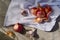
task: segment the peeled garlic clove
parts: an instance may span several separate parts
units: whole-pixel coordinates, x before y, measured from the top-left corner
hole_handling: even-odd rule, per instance
[[[34,21],[38,23],[41,23],[43,20],[40,18],[36,18]]]
[[[26,33],[30,35],[34,32],[31,30],[26,32]]]

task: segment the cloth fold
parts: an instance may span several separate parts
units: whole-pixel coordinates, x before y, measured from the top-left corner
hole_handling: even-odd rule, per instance
[[[48,0],[50,1],[46,0],[48,1],[40,0],[32,0],[34,1],[30,0],[11,0],[11,2],[9,6],[5,17],[4,26],[7,26],[15,24],[19,22],[20,23],[27,25],[29,27],[34,27],[41,30],[46,31],[51,31],[54,26],[56,22],[56,18],[60,15],[60,6],[59,2],[60,4],[59,0],[53,1],[55,0]],[[37,6],[37,3],[40,3],[42,5],[47,4],[52,6],[50,7],[52,7],[54,11],[53,12],[50,16],[51,20],[51,22],[46,22],[41,24],[37,23],[35,23],[34,24],[33,19],[36,17],[34,16],[29,13],[27,14],[30,15],[25,17],[21,15],[21,10],[23,9],[27,9],[28,12],[28,8],[33,6]]]

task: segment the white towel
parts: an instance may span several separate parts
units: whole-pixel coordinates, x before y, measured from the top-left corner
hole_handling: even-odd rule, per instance
[[[27,25],[29,27],[34,27],[41,30],[46,31],[51,31],[54,26],[56,22],[56,18],[60,15],[60,10],[59,6],[56,5],[60,5],[59,2],[60,4],[59,0],[54,0],[56,1],[52,0],[47,1],[49,0],[46,1],[42,0],[32,0],[34,1],[30,0],[11,0],[11,2],[8,8],[5,19],[4,24],[4,26],[7,26],[15,24],[19,22],[20,23]],[[36,6],[36,5],[38,2],[42,4],[41,5],[47,4],[51,5],[51,6],[53,9],[54,10],[52,14],[54,15],[50,15],[51,19],[51,22],[46,22],[41,24],[37,23],[34,23],[33,20],[34,17],[36,17],[30,14],[31,13],[27,14],[30,16],[23,17],[21,14],[21,9],[25,9],[23,8],[27,9],[32,6]]]

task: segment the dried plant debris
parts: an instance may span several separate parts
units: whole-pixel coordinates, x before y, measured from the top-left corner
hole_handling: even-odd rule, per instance
[[[13,39],[1,32],[0,33],[0,40],[15,40]]]
[[[7,31],[5,34],[10,37],[13,38],[15,38],[15,34],[11,31]]]
[[[21,14],[24,16],[28,16],[28,12],[24,10]]]

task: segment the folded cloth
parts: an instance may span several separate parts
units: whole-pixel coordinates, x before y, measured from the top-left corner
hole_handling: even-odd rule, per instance
[[[12,25],[17,23],[21,23],[27,25],[29,27],[34,27],[41,30],[46,31],[51,31],[54,26],[56,22],[56,18],[60,15],[60,6],[59,2],[60,4],[59,0],[54,0],[56,1],[52,0],[47,1],[49,0],[46,1],[42,0],[32,0],[34,1],[30,0],[11,0],[11,2],[8,9],[5,17],[4,26],[7,26]],[[51,20],[51,22],[47,22],[39,24],[40,23],[35,23],[34,24],[33,19],[36,17],[32,15],[28,12],[28,14],[29,15],[25,17],[21,15],[21,10],[23,9],[27,9],[27,12],[28,10],[28,8],[34,6],[36,6],[38,2],[39,3],[42,5],[47,4],[52,6],[50,7],[52,7],[54,11],[53,12],[50,16]]]

